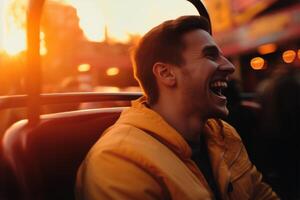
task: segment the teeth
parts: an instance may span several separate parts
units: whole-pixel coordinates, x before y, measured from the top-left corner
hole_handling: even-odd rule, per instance
[[[212,83],[209,85],[212,87],[218,87],[227,88],[227,82],[221,81],[217,81]]]

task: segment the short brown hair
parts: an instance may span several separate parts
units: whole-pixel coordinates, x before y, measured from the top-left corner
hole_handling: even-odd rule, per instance
[[[150,30],[140,41],[133,54],[134,75],[137,80],[142,88],[148,100],[148,103],[151,104],[156,103],[159,93],[155,77],[152,71],[153,65],[157,62],[162,62],[177,65],[185,64],[181,54],[185,47],[182,41],[182,36],[186,33],[193,30],[197,29],[201,29],[206,31],[210,34],[210,26],[208,21],[204,17],[198,16],[183,16],[174,20],[170,20],[166,21]]]

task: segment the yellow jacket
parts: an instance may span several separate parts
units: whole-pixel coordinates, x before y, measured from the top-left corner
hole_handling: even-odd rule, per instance
[[[213,195],[203,175],[191,158],[191,149],[182,136],[156,113],[143,105],[143,98],[132,102],[132,107],[122,112],[120,118],[113,126],[109,128],[92,148],[81,165],[77,175],[76,194],[77,199],[94,200],[104,200],[108,199],[121,200],[156,200],[160,199],[191,200],[213,199]],[[221,120],[211,119],[206,123],[204,132],[207,141],[209,154],[214,176],[223,199],[234,199],[238,200],[255,199],[279,199],[270,187],[261,181],[262,177],[253,164],[249,161],[247,153],[236,131],[229,125]]]

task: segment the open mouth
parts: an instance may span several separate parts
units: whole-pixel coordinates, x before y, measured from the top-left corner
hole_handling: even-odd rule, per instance
[[[227,83],[226,81],[222,81],[218,80],[219,81],[214,81],[210,83],[210,90],[216,95],[222,97],[224,97],[223,93],[222,95],[223,90],[227,88]]]

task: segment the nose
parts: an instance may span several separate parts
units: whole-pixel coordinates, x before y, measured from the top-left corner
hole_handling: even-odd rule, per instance
[[[220,70],[225,71],[229,74],[231,74],[235,71],[235,67],[227,58],[223,56],[222,62],[221,63],[219,67]]]

